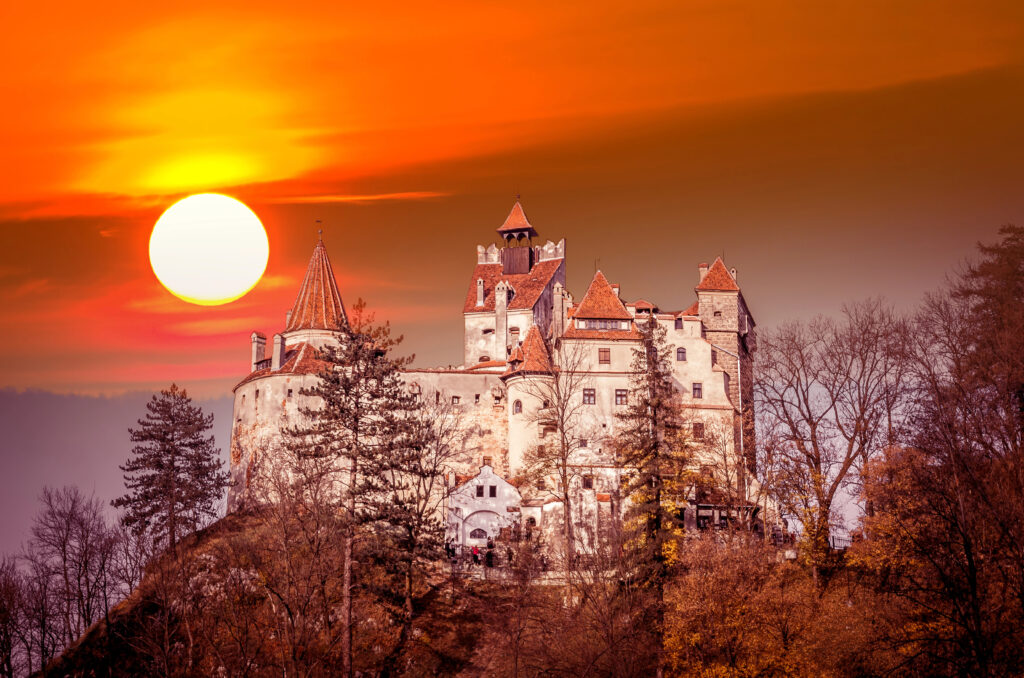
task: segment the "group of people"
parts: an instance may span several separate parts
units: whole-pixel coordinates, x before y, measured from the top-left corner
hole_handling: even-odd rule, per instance
[[[488,538],[485,549],[481,549],[479,545],[473,545],[470,549],[470,568],[482,565],[488,568],[494,568],[497,564],[497,550],[493,538]],[[445,543],[446,555],[454,567],[459,562],[459,547],[452,538]],[[506,546],[506,565],[511,565],[515,559],[515,553],[511,546]]]

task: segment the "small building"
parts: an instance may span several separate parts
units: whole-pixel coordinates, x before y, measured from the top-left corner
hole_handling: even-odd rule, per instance
[[[519,491],[510,483],[494,473],[492,467],[484,465],[477,475],[464,481],[450,494],[447,539],[460,546],[484,546],[490,540],[498,540],[509,535],[519,527],[521,498]]]

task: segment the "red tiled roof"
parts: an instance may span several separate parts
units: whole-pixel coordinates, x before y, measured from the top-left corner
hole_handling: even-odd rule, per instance
[[[527,219],[519,201],[517,200],[505,221],[501,227],[497,229],[498,234],[502,234],[519,231],[528,231],[530,237],[534,237],[538,234]]]
[[[597,271],[585,295],[575,311],[573,317],[587,319],[631,319],[632,315],[627,310],[601,271]]]
[[[639,309],[654,309],[655,306],[645,300],[641,299],[636,301],[631,304],[634,308]]]
[[[739,288],[730,272],[726,268],[721,257],[717,257],[710,269],[703,279],[695,289],[705,291],[739,291]]]
[[[512,286],[515,294],[508,307],[510,310],[523,309],[532,309],[565,260],[559,258],[537,262],[529,273],[519,274],[503,275],[501,263],[485,264],[477,264],[472,275],[464,306],[464,313],[495,311],[494,290],[499,281],[503,280]],[[484,281],[484,306],[476,306],[477,294],[476,280],[482,278]]]
[[[233,391],[253,380],[266,376],[286,374],[318,374],[329,364],[324,361],[317,359],[315,348],[304,341],[285,348],[284,362],[278,370],[273,370],[269,368],[257,370],[251,373],[244,378],[234,387]]]
[[[506,361],[494,360],[482,362],[473,365],[465,370],[470,371],[498,367],[503,367],[506,365]]]
[[[688,316],[695,316],[699,315],[699,301],[695,301],[692,305],[685,310],[681,312],[681,315]]]
[[[562,337],[570,339],[596,339],[619,340],[636,340],[640,339],[640,334],[632,322],[629,330],[615,330],[583,329],[572,326],[566,329]]]
[[[346,314],[329,259],[324,245],[321,239],[316,245],[297,297],[291,311],[285,331],[308,329],[335,329],[347,322]]]
[[[504,374],[521,373],[537,373],[546,374],[554,372],[549,353],[537,326],[532,325],[522,346],[515,347],[509,359],[509,364],[516,360],[522,361],[515,369],[510,369]]]

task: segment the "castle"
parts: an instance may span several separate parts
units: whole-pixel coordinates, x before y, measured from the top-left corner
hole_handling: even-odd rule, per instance
[[[719,430],[725,454],[739,461],[739,484],[753,483],[753,380],[754,322],[738,284],[736,269],[727,269],[721,258],[698,267],[694,303],[684,310],[670,311],[642,298],[630,301],[598,270],[578,304],[566,288],[566,241],[533,245],[537,234],[518,201],[497,231],[502,245],[477,246],[477,258],[464,300],[463,364],[455,368],[412,368],[403,373],[409,388],[427,401],[457,408],[468,434],[450,478],[454,490],[449,501],[449,534],[459,544],[480,544],[513,526],[548,530],[558,519],[557,478],[541,478],[526,485],[518,480],[530,453],[545,444],[548,431],[540,414],[549,406],[543,385],[557,369],[579,374],[572,457],[571,489],[579,525],[598,526],[620,512],[617,491],[623,470],[616,465],[611,446],[619,413],[628,402],[633,351],[639,344],[638,323],[655,321],[665,329],[672,356],[672,376],[681,396],[694,440]],[[274,335],[267,358],[267,337],[255,331],[251,336],[251,371],[234,389],[229,511],[244,504],[261,456],[280,448],[280,431],[297,417],[301,388],[314,386],[318,366],[315,349],[335,340],[330,328],[346,321],[346,313],[323,241],[316,245],[299,292],[281,333]],[[728,519],[720,507],[696,502],[688,520],[699,526]]]

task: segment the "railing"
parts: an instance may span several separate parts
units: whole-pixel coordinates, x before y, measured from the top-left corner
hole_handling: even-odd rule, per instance
[[[829,545],[832,550],[839,551],[844,551],[850,548],[852,544],[852,540],[848,537],[834,536],[829,536]]]

